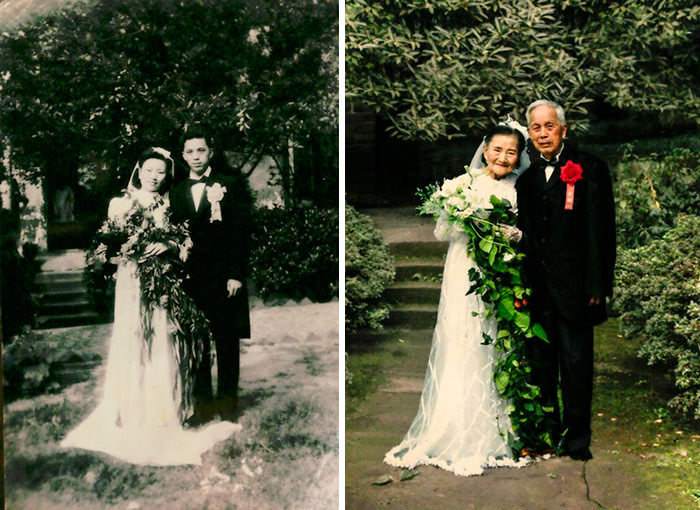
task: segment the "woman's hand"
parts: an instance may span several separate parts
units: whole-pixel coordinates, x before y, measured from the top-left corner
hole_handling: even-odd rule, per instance
[[[150,243],[145,249],[143,254],[140,259],[140,263],[141,262],[153,256],[160,255],[168,251],[168,247],[165,243],[159,242],[157,243]]]
[[[516,227],[504,224],[498,224],[498,227],[509,242],[510,243],[519,243],[522,238],[522,231]]]

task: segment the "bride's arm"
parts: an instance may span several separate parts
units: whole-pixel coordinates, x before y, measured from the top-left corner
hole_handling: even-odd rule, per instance
[[[440,241],[449,241],[452,227],[449,222],[447,213],[443,210],[438,217],[433,233],[435,237]]]

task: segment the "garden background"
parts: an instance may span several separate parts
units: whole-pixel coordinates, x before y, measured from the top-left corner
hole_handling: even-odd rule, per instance
[[[346,188],[349,207],[346,212],[346,428],[346,491],[348,508],[369,508],[368,504],[402,504],[419,497],[422,505],[445,505],[455,498],[468,504],[482,482],[452,483],[423,468],[424,481],[409,474],[396,488],[371,487],[379,474],[400,477],[381,462],[384,452],[399,442],[416,410],[439,296],[441,252],[426,238],[430,228],[410,211],[418,204],[415,189],[461,174],[480,141],[485,126],[510,116],[524,124],[527,104],[542,97],[558,101],[566,110],[570,141],[608,162],[614,182],[618,235],[618,255],[615,296],[609,307],[614,317],[596,331],[596,395],[594,403],[594,464],[611,462],[631,476],[617,487],[619,495],[628,494],[636,508],[695,508],[700,506],[700,333],[700,244],[700,154],[698,66],[700,34],[700,9],[691,1],[622,0],[585,2],[568,0],[495,2],[477,1],[395,2],[354,0],[346,3]],[[528,509],[547,505],[525,489],[519,497],[501,499]],[[616,509],[614,483],[599,501]],[[578,504],[595,506],[586,493]]]

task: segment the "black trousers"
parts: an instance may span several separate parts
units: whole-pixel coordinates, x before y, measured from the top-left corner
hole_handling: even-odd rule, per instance
[[[219,317],[208,316],[216,351],[216,358],[218,378],[216,395],[218,400],[228,407],[227,411],[233,411],[237,402],[240,367],[240,338],[232,337],[224,320],[215,320]],[[196,372],[194,386],[195,412],[206,415],[215,413],[212,409],[213,396],[212,377],[211,367],[209,363],[211,348],[209,341],[205,341],[202,356],[202,361]]]
[[[591,411],[593,380],[593,326],[587,323],[573,323],[564,318],[558,311],[551,295],[547,292],[544,297],[543,309],[536,319],[543,325],[550,343],[540,342],[531,343],[531,354],[533,361],[532,381],[541,388],[544,404],[554,408],[553,414],[554,422],[559,424],[559,429],[552,431],[555,443],[562,437],[564,450],[570,451],[591,446]],[[559,409],[558,388],[561,384],[563,409]]]

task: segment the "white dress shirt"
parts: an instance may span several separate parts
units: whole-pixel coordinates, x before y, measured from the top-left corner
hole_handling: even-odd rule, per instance
[[[199,180],[202,182],[192,185],[191,189],[193,200],[195,206],[195,210],[199,209],[204,192],[205,188],[205,181],[211,173],[211,167],[208,167],[206,171],[200,176],[195,173],[190,171],[189,179]]]
[[[554,170],[554,166],[552,165],[548,165],[545,167],[545,171],[546,181],[548,182]],[[554,158],[554,159],[558,160],[559,157],[564,148],[564,144],[562,144],[562,146],[560,150]],[[539,154],[541,158],[546,160],[547,161],[542,154]]]

